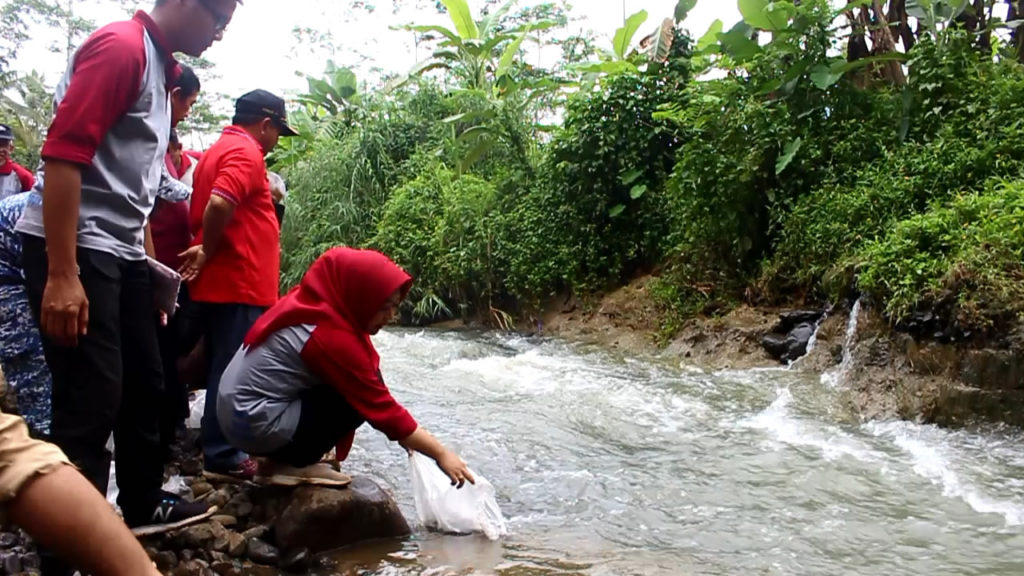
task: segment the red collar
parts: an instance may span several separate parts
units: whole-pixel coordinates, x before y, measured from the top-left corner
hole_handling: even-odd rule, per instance
[[[175,82],[180,71],[178,64],[169,48],[169,43],[164,33],[148,13],[140,10],[135,12],[133,20],[140,23],[149,34],[164,57],[166,81],[169,86]]]
[[[252,135],[242,128],[238,126],[232,125],[224,128],[222,134],[227,135],[234,135],[243,137],[256,146],[262,155],[266,154],[262,146]]]

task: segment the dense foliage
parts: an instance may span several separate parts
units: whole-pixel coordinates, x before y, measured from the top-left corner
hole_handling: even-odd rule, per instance
[[[333,69],[304,96],[302,114],[313,136],[277,156],[292,189],[285,229],[285,285],[296,282],[309,262],[327,246],[338,243],[376,247],[390,254],[419,279],[405,313],[416,322],[473,314],[504,321],[506,312],[532,313],[554,295],[600,293],[648,272],[658,277],[653,290],[669,321],[684,314],[717,312],[737,303],[823,302],[861,291],[874,298],[897,324],[923,309],[935,309],[966,331],[998,325],[1021,312],[1021,199],[1024,135],[1015,104],[1024,90],[1016,27],[1001,28],[994,1],[854,2],[838,10],[828,0],[738,2],[745,20],[727,31],[718,23],[696,41],[681,26],[694,1],[684,1],[640,43],[632,41],[648,15],[632,15],[594,62],[545,70],[525,64],[521,50],[535,30],[551,30],[557,23],[527,11],[511,16],[507,5],[474,19],[463,0],[446,0],[454,28],[410,26],[406,29],[433,37],[433,56],[387,92],[360,93],[353,77]],[[1013,19],[1021,7],[1012,2],[1004,17]]]

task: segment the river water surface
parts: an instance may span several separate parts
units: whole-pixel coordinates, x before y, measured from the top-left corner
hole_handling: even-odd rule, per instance
[[[1015,429],[947,430],[903,422],[859,423],[843,411],[843,386],[828,386],[818,376],[781,369],[709,373],[660,358],[619,357],[593,349],[556,342],[439,332],[391,331],[376,336],[383,374],[395,396],[429,429],[495,485],[512,534],[496,544],[479,537],[440,536],[419,532],[407,541],[376,544],[337,553],[332,573],[393,575],[496,574],[511,576],[575,574],[588,575],[735,574],[1024,575],[1024,434]],[[377,431],[362,427],[345,469],[379,478],[394,493],[409,520],[415,519],[406,455]]]

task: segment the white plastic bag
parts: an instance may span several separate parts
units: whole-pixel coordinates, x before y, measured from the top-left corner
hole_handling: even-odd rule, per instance
[[[200,429],[202,419],[205,409],[205,391],[199,391],[190,402],[190,414],[186,422],[186,426],[190,429]]]
[[[466,483],[460,490],[453,486],[450,480],[431,458],[414,451],[410,457],[411,475],[415,505],[420,523],[427,528],[449,533],[462,534],[481,532],[489,539],[496,540],[508,533],[505,520],[496,501],[494,487],[484,478],[474,472],[476,485]]]

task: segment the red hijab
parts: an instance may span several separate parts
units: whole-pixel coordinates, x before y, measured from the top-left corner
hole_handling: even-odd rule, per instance
[[[367,350],[369,360],[377,360],[369,337],[368,326],[373,317],[395,291],[401,289],[403,298],[414,280],[409,275],[385,255],[377,251],[337,247],[327,251],[309,268],[299,285],[261,316],[247,334],[243,343],[251,348],[261,344],[272,334],[284,328],[304,324],[314,325],[322,334],[329,334],[333,347],[350,355],[357,350]]]

